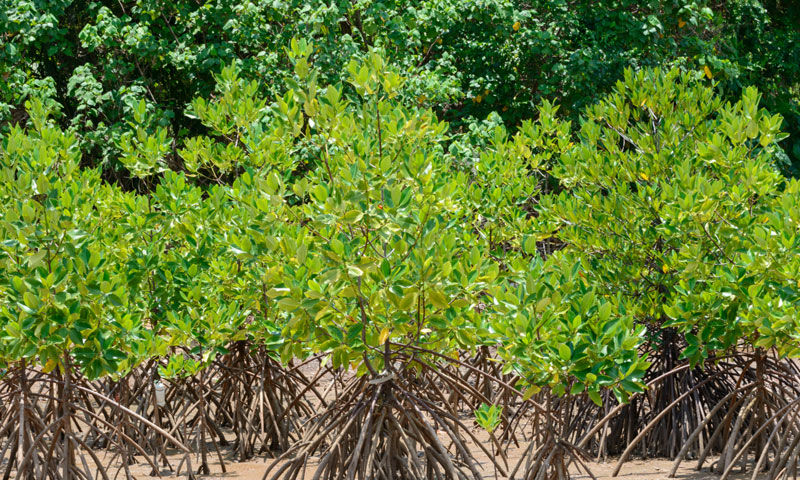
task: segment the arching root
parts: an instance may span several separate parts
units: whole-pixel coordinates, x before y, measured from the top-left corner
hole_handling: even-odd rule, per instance
[[[453,410],[448,408],[448,391],[431,385],[452,385],[453,378],[443,379],[443,370],[418,361],[416,369],[402,369],[376,376],[353,377],[336,399],[308,422],[308,427],[298,443],[268,467],[263,478],[291,480],[302,478],[313,455],[319,458],[313,479],[415,479],[481,479],[484,472],[475,454],[481,449],[492,464],[504,475],[505,470]]]

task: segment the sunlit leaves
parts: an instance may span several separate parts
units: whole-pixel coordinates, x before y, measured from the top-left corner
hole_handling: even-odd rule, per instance
[[[555,236],[588,264],[587,279],[605,295],[622,295],[637,323],[679,328],[688,343],[682,354],[696,364],[718,351],[736,346],[740,341],[757,342],[759,347],[783,344],[772,337],[782,332],[763,325],[794,310],[795,296],[786,290],[792,277],[780,271],[796,241],[785,236],[782,221],[768,229],[762,225],[767,218],[786,218],[781,192],[783,182],[775,163],[781,120],[760,108],[756,89],[746,89],[739,103],[723,105],[708,87],[679,72],[650,71],[637,73],[629,71],[608,98],[588,109],[578,144],[560,159],[552,171],[568,187],[560,194],[543,200],[541,209]],[[742,294],[749,285],[765,285],[762,295]],[[782,305],[766,292],[781,292]],[[758,307],[766,301],[773,309]]]

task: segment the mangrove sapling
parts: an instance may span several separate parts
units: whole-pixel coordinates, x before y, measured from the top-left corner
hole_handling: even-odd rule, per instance
[[[720,350],[730,351],[730,380],[738,390],[743,385],[751,385],[726,401],[729,406],[719,407],[725,418],[712,431],[721,456],[714,469],[728,476],[738,462],[746,470],[750,454],[756,467],[754,475],[767,470],[769,478],[779,475],[789,475],[796,460],[793,441],[797,427],[793,401],[798,395],[795,358],[799,356],[797,318],[800,302],[796,231],[800,222],[797,194],[800,188],[796,181],[778,182],[773,165],[764,165],[759,197],[739,220],[744,226],[735,230],[736,249],[727,254],[729,261],[707,267],[709,272],[702,274],[693,269],[684,270],[680,289],[673,304],[665,309],[671,319],[670,323],[684,330],[691,344],[683,354],[695,362]],[[771,119],[758,109],[755,92],[746,92],[739,108],[758,121],[758,127],[749,137],[760,138],[758,145],[768,151]],[[710,440],[700,455],[698,465],[703,463],[713,444]],[[704,312],[718,312],[704,320]],[[726,292],[722,296],[711,292]]]
[[[207,137],[197,137],[181,152],[189,175],[201,183],[212,183],[207,212],[196,219],[210,226],[205,230],[196,229],[194,222],[184,222],[185,228],[195,234],[190,245],[200,245],[195,275],[205,269],[204,282],[203,297],[207,290],[219,292],[222,304],[237,301],[237,311],[227,310],[231,316],[240,314],[246,318],[235,331],[220,335],[216,328],[205,329],[220,350],[232,346],[213,362],[209,380],[213,417],[208,425],[235,427],[234,454],[241,459],[249,458],[258,452],[279,452],[289,447],[300,430],[300,421],[310,410],[305,395],[319,396],[313,381],[291,365],[294,358],[306,360],[311,350],[300,335],[295,335],[296,325],[286,325],[287,315],[279,306],[282,287],[279,272],[285,267],[292,268],[305,257],[304,245],[284,242],[283,228],[295,229],[284,202],[303,203],[306,191],[284,192],[285,183],[301,160],[292,154],[295,142],[308,141],[301,125],[305,120],[292,90],[269,108],[265,99],[258,95],[255,82],[240,78],[236,65],[225,66],[217,79],[218,94],[211,102],[198,97],[192,104],[191,115],[198,117],[213,135],[233,141],[222,145]],[[291,46],[292,58],[310,54],[306,44],[294,41]],[[218,147],[237,152],[238,161],[220,157]],[[315,89],[317,83],[304,77],[297,79]],[[191,283],[199,298],[200,290]],[[196,216],[194,212],[187,212],[186,217]],[[224,278],[223,286],[216,283]]]
[[[234,422],[224,416],[229,412],[227,405],[221,405],[223,394],[217,387],[226,374],[216,358],[229,353],[226,348],[232,342],[246,339],[245,324],[251,316],[246,307],[250,300],[240,294],[235,261],[222,238],[229,229],[228,212],[221,187],[209,192],[187,185],[185,176],[165,173],[153,195],[159,214],[148,215],[158,219],[154,227],[174,234],[173,238],[167,237],[167,245],[159,260],[162,268],[170,270],[154,281],[156,294],[163,312],[153,331],[174,346],[167,363],[159,366],[159,376],[173,384],[172,400],[167,409],[176,428],[188,435],[186,441],[195,445],[198,458],[197,474],[210,474],[209,456],[215,455],[222,471],[226,470],[220,447],[228,444],[218,421]],[[179,463],[177,470],[190,463],[188,457]],[[154,414],[161,415],[161,408],[155,408]],[[145,297],[150,294],[150,290],[142,290]]]
[[[498,277],[499,267],[490,257],[488,243],[474,232],[457,228],[466,214],[457,201],[460,189],[466,188],[467,177],[451,171],[441,149],[446,128],[431,112],[405,108],[393,100],[403,79],[372,52],[364,63],[354,62],[348,67],[357,96],[346,99],[338,86],[319,87],[309,63],[312,48],[304,42],[293,42],[289,51],[296,68],[293,88],[276,102],[276,120],[285,132],[303,133],[303,142],[317,145],[321,159],[295,179],[274,166],[247,173],[235,182],[236,197],[243,205],[258,204],[260,198],[270,198],[269,210],[250,209],[252,215],[265,217],[268,235],[252,235],[253,228],[243,221],[240,235],[233,241],[244,270],[262,271],[260,315],[279,326],[283,340],[276,348],[283,362],[323,352],[345,387],[306,424],[301,439],[271,466],[266,478],[298,478],[313,452],[322,456],[316,475],[327,478],[418,478],[430,475],[451,478],[480,478],[474,449],[491,453],[478,441],[448,400],[455,389],[481,394],[446,365],[461,351],[473,351],[490,333],[480,315],[490,315],[476,307]],[[302,119],[303,129],[297,130],[292,112],[301,109],[307,118]],[[446,356],[437,360],[418,349],[423,346]],[[439,427],[444,440],[438,437],[434,428]],[[332,389],[342,384],[334,379]]]
[[[4,473],[7,479],[16,467],[20,476],[66,480],[91,477],[94,472],[106,479],[108,467],[88,443],[100,442],[118,450],[135,445],[123,436],[109,434],[114,428],[96,405],[114,403],[90,383],[125,369],[133,344],[141,343],[141,324],[136,316],[121,312],[131,299],[126,268],[117,255],[128,248],[130,241],[113,221],[121,216],[120,205],[129,197],[117,188],[102,184],[100,171],[80,168],[80,154],[75,138],[54,127],[42,102],[33,98],[29,104],[32,129],[13,128],[0,146],[0,162],[3,180],[0,184],[0,235],[0,266],[9,280],[0,299],[0,318],[3,334],[2,357],[14,375],[4,377],[3,382],[15,382],[11,390],[19,394],[19,400],[10,406],[17,415],[7,416],[5,428],[17,430],[16,440],[9,436],[6,452],[12,454]],[[181,448],[180,441],[123,405],[115,405],[134,424],[142,422]],[[38,193],[30,195],[32,184]]]
[[[514,262],[507,287],[495,292],[496,309],[503,313],[494,320],[493,327],[500,335],[500,353],[506,362],[505,370],[519,375],[519,385],[525,389],[523,399],[529,402],[539,392],[545,408],[537,407],[531,411],[532,420],[527,426],[525,434],[531,439],[510,475],[521,475],[524,479],[545,478],[569,478],[570,464],[590,474],[585,462],[589,455],[578,442],[578,432],[587,430],[586,417],[575,407],[581,403],[576,397],[585,395],[598,405],[602,405],[602,391],[611,389],[619,401],[627,401],[631,394],[642,391],[642,378],[649,364],[637,352],[644,328],[634,326],[632,319],[612,303],[598,297],[583,279],[588,276],[580,262],[559,252],[544,260],[535,257],[529,260]]]
[[[739,348],[740,340],[756,341],[759,328],[771,335],[772,325],[795,302],[793,286],[784,292],[781,303],[771,296],[775,314],[756,306],[763,284],[771,293],[791,284],[792,274],[778,261],[797,247],[792,228],[779,218],[793,218],[782,212],[797,202],[781,192],[782,178],[775,165],[782,118],[759,109],[759,93],[747,88],[738,103],[724,106],[711,89],[678,72],[628,71],[609,97],[587,109],[577,145],[559,157],[551,172],[565,187],[558,194],[544,197],[540,204],[541,217],[570,254],[583,258],[587,266],[587,280],[602,296],[615,297],[638,325],[649,328],[643,351],[653,363],[646,379],[662,378],[651,386],[647,396],[637,399],[606,427],[604,448],[614,451],[639,448],[643,455],[677,455],[690,435],[736,384],[736,368],[730,364],[698,368],[715,352]],[[717,409],[692,445],[692,454],[699,455],[716,426],[728,412]],[[683,361],[690,362],[691,369],[680,369]]]
[[[524,121],[517,132],[512,135],[500,124],[483,132],[477,131],[459,138],[450,147],[452,167],[464,174],[466,181],[456,194],[457,201],[462,208],[461,226],[468,228],[486,245],[491,259],[497,263],[500,277],[508,276],[521,259],[549,254],[553,251],[540,249],[542,241],[547,242],[547,233],[537,230],[535,205],[539,196],[550,189],[548,169],[552,166],[553,160],[570,147],[570,123],[557,118],[558,107],[544,101],[538,108],[537,121]],[[516,384],[520,379],[518,372],[506,368],[510,359],[498,357],[497,352],[503,345],[495,335],[491,334],[477,346],[477,352],[466,350],[460,354],[473,368],[458,367],[459,374],[479,391],[480,395],[462,395],[458,389],[453,389],[453,400],[464,408],[474,410],[482,403],[490,403],[502,406],[502,443],[519,445],[516,426],[529,419],[533,402],[520,400],[519,393],[514,389],[499,387],[503,384]],[[491,323],[494,300],[490,292],[485,292],[474,308],[479,314],[476,319],[478,331],[491,332],[494,327]],[[477,151],[472,141],[483,145]],[[539,409],[532,416],[541,414]],[[472,138],[476,134],[482,138]]]
[[[476,423],[488,433],[490,437],[491,448],[493,459],[495,456],[495,448],[503,450],[494,434],[495,430],[499,427],[502,421],[502,409],[495,405],[490,405],[483,403],[475,412]],[[495,468],[494,473],[495,480],[497,480],[497,471]],[[503,459],[507,464],[507,460],[504,455]]]

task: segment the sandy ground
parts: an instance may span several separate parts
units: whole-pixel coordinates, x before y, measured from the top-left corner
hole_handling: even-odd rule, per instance
[[[631,461],[624,465],[620,473],[616,478],[624,480],[640,479],[645,480],[666,480],[672,464],[669,460],[653,459],[644,461],[638,460]],[[253,480],[261,480],[266,468],[264,460],[250,462],[226,464],[228,472],[222,474],[217,463],[211,469],[217,472],[210,475],[198,477],[209,480],[224,479]],[[681,467],[674,478],[686,480],[705,480],[718,479],[719,476],[707,471],[696,472],[690,462],[686,462]],[[611,474],[615,466],[613,462],[607,463],[592,463],[591,467],[598,480],[606,480],[614,478]],[[733,475],[731,479],[742,480],[751,478],[751,472],[743,475]],[[136,472],[138,478],[146,478],[147,473],[136,467],[131,470]],[[492,471],[486,471],[485,479],[495,479]],[[583,474],[574,476],[575,479],[590,479],[588,475]],[[166,478],[179,478],[166,472],[162,476]],[[310,480],[313,475],[313,470],[307,475],[305,480]],[[180,478],[186,478],[182,474]],[[121,473],[120,478],[125,475]]]
[[[226,468],[227,472],[223,473],[218,460],[214,454],[214,460],[210,465],[212,474],[198,476],[199,479],[212,480],[234,479],[243,480],[261,480],[271,459],[255,459],[251,461],[238,463],[226,461]],[[672,461],[665,459],[657,459],[639,460],[635,459],[626,463],[616,478],[623,480],[666,480],[672,467]],[[683,462],[674,478],[686,480],[705,480],[718,479],[719,475],[712,473],[708,470],[710,464],[708,461],[700,472],[695,470],[696,462],[688,461]],[[598,480],[610,480],[616,463],[614,459],[604,463],[590,462],[590,467]],[[154,478],[158,477],[149,477],[150,467],[143,463],[131,467],[131,472],[139,479]],[[731,480],[751,480],[752,472],[730,475]],[[179,475],[166,471],[161,472],[163,478],[186,478],[184,465],[184,471]],[[484,472],[484,479],[495,479],[494,473],[488,465],[488,470]],[[170,457],[174,469],[180,461],[181,456],[176,455]],[[304,480],[311,480],[314,472],[313,462]],[[574,480],[592,478],[585,474],[575,474]],[[192,457],[192,464],[196,470],[199,459]],[[117,472],[112,470],[108,476],[113,479]],[[126,475],[121,471],[117,478],[123,479]],[[512,452],[510,461],[516,461]],[[498,479],[506,479],[498,475]],[[227,456],[224,449],[223,456]]]

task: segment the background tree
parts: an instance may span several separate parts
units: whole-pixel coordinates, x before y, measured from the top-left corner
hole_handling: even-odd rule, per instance
[[[104,166],[106,175],[126,184],[129,176],[117,161],[120,138],[135,129],[128,124],[137,105],[144,100],[149,119],[142,127],[152,132],[164,128],[169,169],[181,169],[177,153],[186,138],[208,131],[200,123],[184,115],[192,99],[214,94],[214,74],[235,60],[245,79],[254,81],[263,97],[279,93],[293,66],[284,49],[293,35],[315,44],[314,59],[322,81],[332,84],[346,81],[343,71],[352,56],[364,57],[372,46],[383,49],[387,59],[409,77],[399,94],[407,101],[429,106],[459,131],[496,111],[510,127],[534,115],[536,105],[545,99],[561,104],[562,113],[575,120],[583,108],[609,92],[625,67],[679,66],[718,83],[718,91],[727,99],[737,99],[744,87],[756,84],[764,94],[765,106],[785,117],[788,131],[797,133],[799,56],[796,7],[784,0],[707,2],[703,0],[568,2],[561,0],[514,1],[418,2],[289,1],[240,3],[179,1],[166,4],[149,0],[40,2],[21,0],[1,13],[0,33],[5,41],[0,54],[0,123],[25,119],[23,103],[33,93],[63,107],[59,123],[78,132],[86,162]],[[800,158],[799,145],[792,140],[783,146],[793,163]]]

